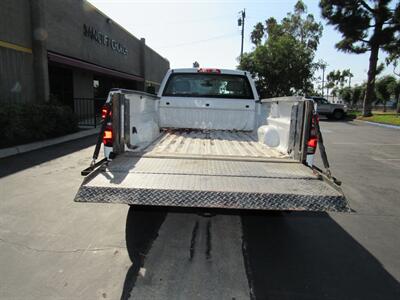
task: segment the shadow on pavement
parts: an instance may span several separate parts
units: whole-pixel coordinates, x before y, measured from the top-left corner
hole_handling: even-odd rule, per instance
[[[40,149],[25,153],[19,154],[13,156],[0,159],[0,178],[4,177],[23,170],[40,164],[72,153],[83,149],[91,146],[95,144],[97,140],[97,135],[94,135],[86,137],[77,140],[71,141],[56,145]]]
[[[132,290],[136,282],[139,271],[144,265],[144,260],[152,245],[153,241],[157,238],[159,230],[167,215],[167,209],[162,207],[158,208],[152,207],[131,206],[128,212],[126,226],[126,241],[128,253],[132,264],[127,273],[125,279],[121,299],[126,300],[130,298]]]
[[[304,213],[300,212],[286,213],[272,212],[258,213],[244,212],[242,216],[243,236],[243,248],[250,287],[253,291],[255,299],[356,299],[400,299],[400,285],[369,252],[345,231],[326,213]]]

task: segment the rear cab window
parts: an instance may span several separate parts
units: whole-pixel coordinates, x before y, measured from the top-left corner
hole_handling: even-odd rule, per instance
[[[254,100],[254,96],[249,82],[247,77],[243,75],[219,74],[195,73],[172,73],[169,78],[164,89],[163,96],[186,97],[224,98],[249,99]]]

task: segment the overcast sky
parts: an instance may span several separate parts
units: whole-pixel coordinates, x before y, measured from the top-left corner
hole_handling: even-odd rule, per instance
[[[250,33],[254,25],[259,21],[263,22],[270,17],[280,20],[285,16],[287,12],[292,11],[296,0],[291,1],[267,0],[262,1],[208,0],[157,0],[90,0],[91,3],[138,38],[144,37],[148,45],[170,61],[171,67],[191,67],[193,62],[198,61],[202,67],[236,68],[241,44],[240,29],[237,24],[240,11],[245,8],[247,17],[245,24],[245,51],[251,51]],[[304,1],[308,8],[308,12],[314,14],[317,20],[321,21],[324,27],[323,35],[317,52],[316,59],[322,59],[328,63],[327,71],[350,68],[354,76],[351,83],[360,83],[367,78],[368,54],[360,55],[342,53],[337,51],[333,45],[341,38],[339,34],[322,20],[317,0]],[[384,60],[384,55],[381,51],[379,59]],[[388,74],[392,69],[387,69]]]

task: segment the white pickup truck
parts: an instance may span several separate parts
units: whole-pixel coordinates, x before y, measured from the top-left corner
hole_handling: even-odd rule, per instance
[[[133,205],[243,209],[333,211],[348,211],[349,207],[336,179],[331,176],[319,129],[318,118],[314,111],[314,101],[300,97],[285,97],[260,100],[253,81],[248,72],[235,70],[193,68],[169,70],[162,82],[157,96],[137,91],[114,89],[110,91],[103,113],[104,121],[92,165],[81,173],[85,178],[75,198],[76,202],[122,203]],[[318,144],[326,170],[324,172],[310,163]],[[105,159],[96,162],[101,141],[105,149]]]

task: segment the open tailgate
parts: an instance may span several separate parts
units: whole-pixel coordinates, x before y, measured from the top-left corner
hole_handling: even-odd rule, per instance
[[[196,207],[242,209],[285,210],[330,211],[350,211],[349,207],[345,198],[339,187],[323,178],[318,172],[298,162],[290,161],[274,161],[230,159],[179,158],[137,156],[137,154],[127,152],[118,156],[111,162],[86,177],[75,198],[77,202],[119,203],[140,205],[184,207]]]

